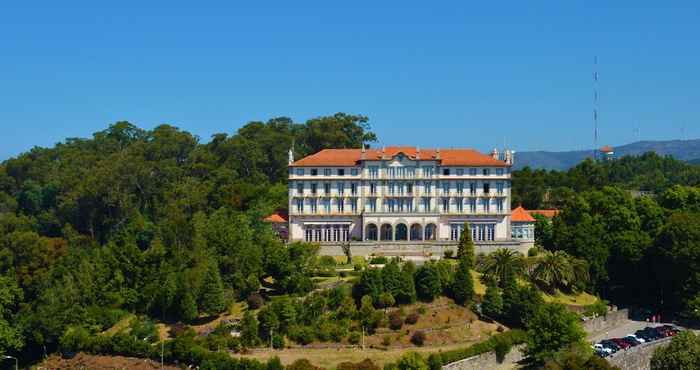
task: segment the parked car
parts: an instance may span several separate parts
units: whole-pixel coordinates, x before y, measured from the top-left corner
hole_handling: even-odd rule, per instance
[[[635,344],[633,345],[638,345],[646,342],[643,339],[639,338],[632,334],[628,334],[624,339],[625,339],[633,343]]]
[[[595,351],[598,352],[602,352],[608,355],[612,354],[613,352],[611,348],[608,348],[599,343],[597,343],[592,346]]]
[[[622,349],[625,350],[631,347],[632,345],[628,342],[621,338],[613,338],[612,341]]]
[[[604,347],[609,348],[611,349],[613,353],[614,353],[622,349],[622,348],[613,341],[611,339],[607,339],[600,342]]]

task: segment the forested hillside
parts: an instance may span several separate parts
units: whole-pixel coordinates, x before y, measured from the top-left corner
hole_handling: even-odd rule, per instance
[[[78,324],[98,331],[109,327],[127,311],[176,320],[189,320],[201,314],[216,314],[224,310],[224,302],[258,289],[262,279],[271,275],[281,291],[307,291],[312,285],[303,268],[314,253],[302,247],[284,248],[261,218],[278,207],[286,207],[287,152],[293,143],[298,157],[329,147],[360,147],[361,143],[376,140],[364,117],[339,113],[298,124],[284,117],[245,125],[233,135],[217,134],[206,145],[190,133],[165,124],[147,132],[127,122],[119,122],[87,139],[69,139],[51,148],[37,148],[0,164],[0,353],[12,352],[27,360],[55,350],[60,337],[69,326]]]

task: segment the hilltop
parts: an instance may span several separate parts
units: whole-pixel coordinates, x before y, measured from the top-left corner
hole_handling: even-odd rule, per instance
[[[700,163],[700,139],[686,140],[650,141],[641,141],[615,147],[615,157],[619,157],[627,155],[638,155],[648,152],[654,152],[663,156],[670,155],[677,159],[697,164]],[[530,151],[518,152],[515,163],[516,169],[520,169],[526,166],[551,170],[565,170],[574,166],[586,158],[591,156],[592,150],[581,150],[577,151],[564,151],[560,152],[544,151]]]

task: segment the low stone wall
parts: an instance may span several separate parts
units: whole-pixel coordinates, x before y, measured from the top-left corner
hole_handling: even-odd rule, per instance
[[[493,351],[448,364],[443,366],[441,370],[475,370],[490,369],[500,370],[511,369],[515,368],[513,364],[525,359],[521,352],[525,345],[519,345],[513,347],[509,353],[505,357],[503,361],[499,363],[497,360],[496,355]]]
[[[622,370],[649,370],[651,357],[656,349],[668,345],[673,338],[670,337],[646,343],[631,348],[627,350],[620,351],[613,355],[607,358],[610,363],[611,364],[618,367]]]
[[[607,331],[624,323],[629,317],[629,309],[621,309],[609,312],[606,315],[585,321],[583,323],[584,330],[591,336],[600,333]]]
[[[451,241],[434,241],[432,242],[421,242],[417,243],[407,242],[352,242],[350,245],[352,255],[366,257],[372,255],[401,256],[430,256],[433,258],[442,258],[446,250],[452,250],[456,255],[457,246],[457,242]],[[516,241],[498,241],[500,242],[482,243],[475,243],[475,254],[483,253],[487,254],[501,248],[517,251],[527,256],[529,247]],[[341,246],[337,244],[329,244],[321,243],[319,253],[320,255],[337,256],[343,256],[345,255]]]

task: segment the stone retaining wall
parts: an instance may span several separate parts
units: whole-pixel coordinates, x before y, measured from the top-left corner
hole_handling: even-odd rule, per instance
[[[650,360],[653,355],[654,351],[658,348],[668,345],[673,338],[669,337],[654,341],[638,345],[627,350],[620,351],[613,355],[607,358],[611,364],[618,367],[622,370],[650,370]]]
[[[524,347],[524,345],[513,346],[513,347],[509,353],[505,357],[503,361],[499,363],[497,360],[495,352],[493,351],[448,364],[443,366],[441,370],[475,370],[490,369],[498,370],[513,369],[513,364],[525,359],[521,351]]]
[[[401,256],[431,256],[434,258],[442,258],[446,250],[451,250],[455,255],[457,248],[457,242],[445,241],[436,241],[434,242],[422,242],[418,243],[404,242],[355,242],[351,243],[351,252],[353,256],[359,256],[366,257],[372,255]],[[475,243],[475,254],[483,253],[488,254],[498,249],[503,248],[517,251],[527,256],[529,246],[515,241],[511,242],[507,241],[500,241],[491,243]],[[336,244],[328,244],[322,243],[319,251],[319,255],[337,256],[343,256],[345,255],[341,246]]]
[[[620,325],[626,321],[629,317],[629,309],[619,309],[621,310],[612,311],[603,316],[588,320],[583,323],[584,330],[590,335],[604,332],[609,330]]]

